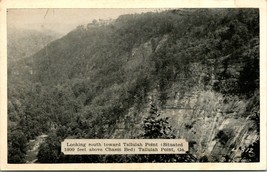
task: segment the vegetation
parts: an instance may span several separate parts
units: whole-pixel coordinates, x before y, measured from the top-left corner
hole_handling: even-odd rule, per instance
[[[122,156],[118,158],[114,156],[63,156],[60,152],[60,142],[66,138],[111,138],[116,129],[114,125],[119,119],[123,119],[132,107],[137,115],[146,106],[149,93],[155,89],[159,92],[160,99],[157,106],[152,105],[150,113],[144,120],[144,124],[141,130],[143,138],[175,138],[168,123],[168,119],[159,116],[157,109],[165,104],[168,97],[166,91],[175,83],[179,83],[179,89],[183,91],[190,91],[194,85],[198,85],[200,80],[204,84],[203,89],[215,91],[228,95],[234,95],[244,98],[251,98],[257,94],[259,86],[259,13],[256,9],[186,9],[151,13],[124,15],[109,24],[100,25],[95,22],[90,24],[86,27],[80,26],[65,36],[53,42],[32,56],[13,63],[9,66],[8,73],[8,133],[9,138],[8,159],[9,163],[24,163],[28,141],[45,132],[49,135],[45,142],[40,146],[38,161],[43,163],[54,162],[112,162],[116,161],[127,162],[192,162],[196,161],[189,153],[182,157],[177,155],[145,156]],[[191,69],[193,64],[203,65],[206,69],[199,73]],[[218,136],[224,144],[229,137],[222,131]],[[206,158],[201,158],[205,162]]]
[[[18,29],[14,27],[10,26],[8,26],[8,54],[8,58],[9,64],[14,62],[31,56],[39,51],[43,48],[49,43],[56,39],[58,39],[61,35],[50,30],[46,30],[38,31],[34,30]]]

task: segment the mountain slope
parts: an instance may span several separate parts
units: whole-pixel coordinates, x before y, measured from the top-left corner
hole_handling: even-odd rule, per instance
[[[39,31],[33,30],[19,29],[11,27],[8,28],[8,33],[7,37],[8,41],[8,62],[11,63],[27,57],[31,56],[43,48],[48,44],[54,40],[59,38],[61,35],[52,31],[47,30]]]

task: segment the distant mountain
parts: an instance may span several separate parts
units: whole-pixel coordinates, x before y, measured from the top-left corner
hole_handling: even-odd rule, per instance
[[[259,74],[259,11],[255,9],[187,9],[185,10],[171,10],[162,12],[125,15],[121,16],[115,21],[105,24],[90,23],[86,26],[80,26],[63,37],[52,42],[47,45],[41,41],[44,48],[27,58],[20,58],[8,70],[9,157],[10,163],[25,162],[25,155],[26,143],[40,135],[47,134],[46,141],[40,145],[37,162],[46,163],[77,162],[224,162],[259,161]],[[189,143],[190,149],[187,155],[129,156],[64,156],[60,151],[60,142],[66,138],[175,138],[185,138]],[[251,155],[247,153],[249,148],[253,149]],[[16,51],[16,59],[20,52]],[[12,42],[18,43],[15,38]]]
[[[7,36],[8,56],[7,54],[8,59],[8,63],[11,63],[18,60],[29,57],[37,52],[43,48],[48,44],[54,40],[55,40],[61,36],[60,34],[50,30],[43,30],[41,31],[24,29],[20,29],[9,27],[7,31]]]

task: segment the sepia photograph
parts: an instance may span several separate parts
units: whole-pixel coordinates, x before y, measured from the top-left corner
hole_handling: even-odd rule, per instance
[[[261,125],[267,126],[262,117],[261,95],[260,50],[261,45],[260,24],[260,8],[218,8],[183,8],[162,8],[6,8],[6,59],[7,77],[6,158],[8,165],[77,164],[184,164],[188,163],[202,165],[209,163],[214,164],[258,164],[264,161],[261,152],[266,150],[266,143],[263,138]]]

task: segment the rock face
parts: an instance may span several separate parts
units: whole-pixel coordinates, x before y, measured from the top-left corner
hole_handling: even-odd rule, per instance
[[[194,155],[198,160],[202,157],[207,157],[208,161],[213,162],[225,161],[240,162],[242,152],[250,145],[259,140],[259,125],[255,119],[255,116],[259,115],[259,96],[257,90],[252,98],[243,98],[236,95],[223,94],[213,90],[213,86],[216,81],[214,71],[214,67],[210,67],[197,63],[193,63],[189,66],[193,74],[190,79],[196,84],[192,86],[187,82],[184,73],[177,74],[178,78],[166,91],[166,99],[164,104],[160,103],[162,101],[160,97],[160,91],[156,88],[146,96],[147,104],[137,113],[135,107],[131,108],[126,116],[118,122],[118,126],[113,135],[113,138],[135,138],[142,134],[142,122],[149,112],[149,103],[152,98],[160,104],[161,113],[163,117],[169,117],[171,126],[173,127],[176,138],[186,139],[189,143],[190,147],[190,153]],[[132,68],[140,67],[146,60],[166,42],[168,36],[166,35],[160,39],[157,38],[138,47],[133,50],[131,59]],[[237,78],[242,64],[236,64],[228,65],[226,70],[223,65],[218,67],[221,71],[225,70],[231,71]],[[207,84],[203,78],[209,74],[212,77]],[[153,48],[153,40],[155,45],[155,39],[157,42],[157,46]],[[125,133],[125,130],[130,131]]]
[[[172,126],[175,126],[178,138],[184,138],[188,141],[194,143],[191,151],[195,156],[199,158],[205,155],[209,158],[210,161],[220,161],[224,157],[228,155],[232,159],[239,161],[239,151],[247,147],[259,138],[257,131],[257,125],[254,121],[250,119],[250,116],[246,117],[242,117],[243,112],[248,102],[236,99],[229,103],[222,103],[229,98],[215,92],[209,91],[201,91],[197,93],[192,93],[191,98],[185,98],[188,104],[183,109],[183,107],[175,109],[164,109],[163,114],[170,117]],[[179,101],[183,101],[183,99]]]
[[[208,160],[212,162],[217,162],[227,157],[231,159],[231,161],[240,162],[242,151],[250,145],[259,140],[258,125],[255,121],[251,119],[252,115],[245,117],[242,116],[243,112],[246,108],[249,101],[235,99],[228,103],[222,103],[230,98],[212,91],[200,91],[198,92],[192,92],[190,96],[186,96],[179,100],[175,99],[175,101],[181,104],[185,102],[185,106],[170,106],[162,109],[161,114],[165,117],[169,117],[171,127],[172,125],[177,138],[186,139],[191,144],[190,151],[193,155],[199,159],[204,156],[208,157]],[[145,108],[141,113],[136,116],[130,111],[126,117],[122,124],[120,124],[121,128],[115,131],[114,138],[133,138],[141,134],[142,126],[142,120],[148,113],[149,108]],[[124,131],[126,130],[130,131],[127,133]]]

